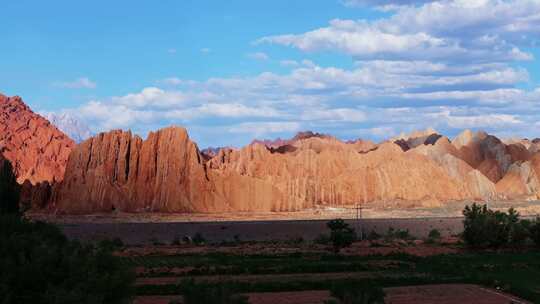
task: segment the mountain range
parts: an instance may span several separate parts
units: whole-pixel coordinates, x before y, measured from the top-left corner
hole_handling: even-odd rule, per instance
[[[344,142],[330,135],[303,131],[292,138],[273,141],[256,140],[244,147],[201,150],[189,137],[186,129],[174,126],[151,132],[145,140],[129,131],[116,130],[98,134],[78,144],[44,118],[33,112],[17,97],[10,98],[0,95],[0,154],[12,163],[18,183],[25,183],[23,199],[33,208],[48,212],[83,214],[117,210],[129,212],[210,212],[295,211],[321,206],[342,206],[367,203],[402,208],[417,206],[440,206],[450,201],[533,200],[540,198],[540,139],[503,140],[483,132],[464,131],[452,140],[431,129],[398,136],[379,143],[362,140]]]

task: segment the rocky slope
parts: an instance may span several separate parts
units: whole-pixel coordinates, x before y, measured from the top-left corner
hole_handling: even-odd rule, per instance
[[[49,182],[62,180],[67,160],[71,151],[75,145],[73,141],[44,118],[34,112],[24,103],[20,97],[7,97],[0,94],[0,153],[11,162],[18,182],[23,183],[26,179],[33,184],[45,181]]]
[[[282,140],[282,146],[276,146],[274,142],[255,142],[241,149],[223,148],[211,155],[203,155],[189,137],[185,129],[178,127],[170,127],[153,133],[145,140],[128,132],[116,131],[101,134],[82,143],[73,152],[68,163],[64,181],[55,189],[48,208],[69,213],[86,213],[119,210],[133,212],[155,211],[171,212],[291,211],[314,207],[318,205],[338,206],[368,203],[398,207],[421,206],[436,206],[448,201],[502,199],[534,199],[539,198],[540,154],[520,142],[504,143],[497,138],[481,132],[465,131],[453,140],[438,134],[431,130],[415,133],[378,144],[362,140],[343,142],[331,136],[303,132],[291,140]]]

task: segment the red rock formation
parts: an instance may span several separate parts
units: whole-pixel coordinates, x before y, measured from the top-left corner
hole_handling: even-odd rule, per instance
[[[309,132],[301,133],[280,145],[254,143],[240,149],[222,148],[212,155],[201,153],[183,128],[172,127],[150,133],[146,141],[130,132],[114,131],[100,134],[80,144],[71,152],[63,182],[53,187],[46,182],[32,186],[26,182],[22,188],[22,205],[70,213],[90,213],[117,210],[132,212],[184,212],[295,211],[320,205],[339,206],[367,203],[402,207],[439,205],[447,201],[495,199],[534,199],[540,196],[540,154],[530,149],[537,143],[523,141],[505,143],[488,134],[466,131],[452,141],[430,130],[405,135],[380,144],[364,141],[343,142],[333,137]],[[24,148],[30,151],[42,150],[28,147],[23,143],[41,144],[35,137],[48,124],[35,122],[31,118],[26,125],[20,120],[3,116],[28,135],[18,140],[13,131],[1,142],[10,142],[8,152]],[[37,167],[20,171],[32,173],[25,176],[39,177],[42,160],[33,164]],[[7,113],[27,113],[29,109],[19,106],[5,107]],[[58,140],[64,137],[51,131],[50,141],[42,141],[58,147]],[[14,163],[26,164],[26,157],[19,157]],[[28,152],[32,155],[64,155]],[[72,146],[60,146],[59,152]]]
[[[143,141],[139,136],[132,136],[131,132],[115,131],[104,133],[83,142],[71,154],[66,171],[65,179],[55,194],[54,207],[60,210],[76,213],[117,210],[132,211],[152,211],[175,212],[210,211],[220,209],[216,204],[221,202],[214,199],[212,186],[208,181],[204,161],[195,144],[189,140],[186,130],[182,128],[170,127],[151,134]]]
[[[70,153],[74,146],[74,142],[63,133],[41,116],[36,114],[17,96],[9,98],[0,94],[0,151],[12,164],[19,183],[29,180],[33,184],[46,181],[59,181],[63,178],[66,163]]]
[[[114,210],[135,211],[190,212],[257,211],[294,211],[321,205],[335,206],[356,204],[362,202],[398,203],[402,206],[423,205],[437,205],[444,201],[468,199],[472,191],[463,191],[465,182],[449,175],[445,168],[431,158],[419,153],[405,153],[394,143],[385,143],[369,151],[358,151],[355,145],[342,142],[332,137],[321,137],[315,136],[296,140],[281,152],[260,144],[251,144],[239,150],[221,149],[218,155],[206,162],[195,144],[189,140],[187,133],[184,128],[173,127],[151,133],[145,141],[129,132],[115,131],[101,134],[80,144],[73,152],[68,163],[65,179],[54,195],[53,208],[70,213],[85,213]]]
[[[284,139],[278,138],[273,140],[267,139],[262,140],[256,139],[251,142],[251,145],[255,144],[259,144],[263,145],[267,147],[276,149],[282,146],[291,145],[295,142],[299,140],[306,139],[314,137],[323,138],[332,138],[332,136],[315,132],[309,131],[301,131],[296,134],[293,138],[289,139]]]
[[[509,169],[511,165],[517,161],[525,161],[531,157],[531,153],[526,147],[519,143],[507,145],[497,138],[482,132],[473,133],[468,129],[454,139],[453,144],[459,152],[460,158],[467,162],[470,166],[478,170],[495,183],[502,179]]]

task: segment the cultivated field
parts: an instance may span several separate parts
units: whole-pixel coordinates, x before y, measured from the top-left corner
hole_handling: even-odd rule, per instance
[[[225,287],[247,296],[252,304],[280,303],[321,304],[331,298],[329,287],[341,284],[362,284],[367,281],[383,286],[386,294],[385,303],[399,304],[450,303],[532,303],[540,300],[540,252],[525,250],[520,253],[508,251],[496,252],[484,251],[471,252],[463,248],[455,238],[443,238],[438,244],[428,244],[418,240],[392,239],[356,242],[337,256],[329,253],[327,245],[304,241],[263,243],[257,242],[240,242],[216,245],[170,245],[135,247],[128,248],[119,253],[129,265],[136,267],[137,273],[136,287],[138,295],[135,304],[168,304],[172,299],[181,302],[181,295],[191,282],[210,287],[215,286]],[[521,295],[533,301],[528,302],[514,295]]]

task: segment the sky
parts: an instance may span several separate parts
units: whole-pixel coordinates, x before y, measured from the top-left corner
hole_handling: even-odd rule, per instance
[[[4,17],[0,19],[0,94],[21,96],[35,111],[42,113],[66,113],[87,124],[94,133],[115,129],[129,129],[144,137],[150,131],[174,124],[186,127],[190,135],[200,146],[242,146],[257,138],[292,137],[297,131],[308,130],[331,134],[342,139],[364,138],[377,141],[403,133],[432,127],[451,138],[464,129],[483,130],[502,137],[540,137],[540,0],[336,0],[210,1],[206,0],[118,1],[19,0],[1,2],[0,7]]]

